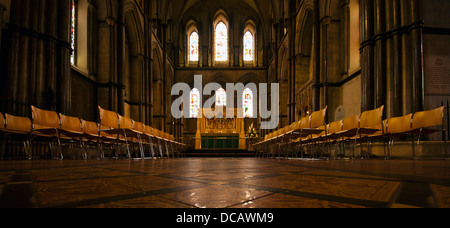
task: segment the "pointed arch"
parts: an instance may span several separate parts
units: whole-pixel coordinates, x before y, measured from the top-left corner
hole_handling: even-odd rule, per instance
[[[227,95],[225,89],[221,88],[217,90],[215,96],[216,94],[216,101],[215,105],[218,106],[226,106],[227,104]]]
[[[255,66],[256,60],[256,53],[257,55],[256,49],[257,49],[256,45],[257,41],[256,36],[257,36],[256,31],[256,26],[255,22],[251,19],[249,19],[245,24],[244,30],[242,31],[243,37],[242,36],[243,44],[242,48],[243,52],[243,61],[248,64],[254,64]]]
[[[195,62],[199,61],[199,36],[197,32],[196,31],[192,31],[189,37],[189,61],[191,61]]]
[[[189,112],[190,118],[197,118],[199,113],[200,105],[200,101],[201,101],[200,97],[200,93],[198,89],[197,88],[193,88],[190,93],[190,98],[189,103],[190,101],[190,108]]]
[[[229,62],[229,22],[227,14],[222,10],[218,10],[218,11],[215,16],[214,23],[214,56],[213,54],[215,64],[225,64]]]
[[[254,116],[254,112],[253,105],[254,100],[253,92],[250,88],[246,88],[243,92],[242,101],[243,114],[244,118],[253,118]]]
[[[185,37],[186,41],[186,55],[187,63],[188,67],[190,65],[196,66],[199,64],[195,64],[200,61],[200,34],[197,23],[194,19],[190,19],[186,25],[186,33]]]

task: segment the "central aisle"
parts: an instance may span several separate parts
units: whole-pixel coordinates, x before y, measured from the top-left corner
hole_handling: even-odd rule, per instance
[[[395,207],[399,206],[430,207],[450,207],[448,196],[450,189],[450,161],[424,161],[402,160],[383,161],[379,160],[354,160],[310,161],[246,158],[182,158],[180,159],[134,160],[69,160],[61,161],[45,160],[23,161],[0,161],[0,168],[0,207],[127,207],[150,208],[271,208],[334,207]]]

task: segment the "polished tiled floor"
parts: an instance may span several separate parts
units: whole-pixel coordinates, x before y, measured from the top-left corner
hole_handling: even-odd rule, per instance
[[[56,207],[73,208],[97,207],[168,208],[278,208],[379,207],[450,207],[450,160],[444,160],[341,160],[321,161],[289,160],[250,158],[180,158],[176,159],[141,160],[68,160],[0,161],[0,207],[28,207],[49,208]]]

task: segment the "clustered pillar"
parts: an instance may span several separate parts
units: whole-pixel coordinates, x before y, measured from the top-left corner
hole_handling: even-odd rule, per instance
[[[410,113],[423,110],[423,101],[424,97],[423,92],[424,83],[423,79],[424,75],[423,70],[423,46],[422,35],[423,21],[421,21],[418,12],[418,0],[395,0],[391,1],[375,0],[361,0],[360,3],[361,46],[360,50],[361,56],[362,90],[361,111],[369,110],[385,105],[386,109],[385,117],[399,116]]]
[[[71,85],[70,74],[70,58],[71,52],[69,40],[70,34],[70,14],[71,6],[69,1],[47,0],[36,1],[30,0],[11,0],[10,20],[3,35],[4,42],[2,61],[1,68],[8,70],[2,77],[3,81],[1,99],[2,109],[9,113],[24,116],[30,116],[30,105],[34,105],[48,109],[70,114]]]

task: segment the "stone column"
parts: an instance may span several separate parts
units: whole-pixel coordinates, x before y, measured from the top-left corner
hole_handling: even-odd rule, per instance
[[[410,10],[411,20],[414,21],[410,31],[411,56],[412,68],[413,95],[412,112],[424,111],[424,80],[423,41],[423,21],[420,20],[419,9],[419,0],[412,0],[410,3]]]
[[[57,47],[58,25],[57,20],[58,22],[58,4],[63,1],[55,0],[47,0],[47,2],[45,10],[47,15],[47,19],[49,19],[45,21],[45,33],[48,37],[46,40],[45,48],[45,52],[44,56],[46,64],[45,77],[45,88],[43,94],[44,99],[44,103],[43,108],[50,110],[56,110],[56,104],[57,88],[56,83],[58,72],[57,67],[58,51]]]
[[[312,94],[312,105],[313,103],[312,111],[316,111],[320,110],[320,68],[321,70],[320,61],[320,24],[320,0],[314,0],[313,21],[313,43],[312,52],[313,60],[312,58],[313,64],[313,71]]]
[[[145,51],[147,58],[147,70],[146,74],[147,78],[146,91],[146,96],[148,104],[146,112],[147,112],[145,124],[152,126],[153,122],[153,68],[152,70],[153,64],[153,54],[152,41],[153,37],[152,32],[152,20],[151,13],[152,11],[150,1],[144,1],[144,12],[145,16],[144,27],[145,40],[146,46]],[[175,55],[178,56],[178,54]]]
[[[392,32],[392,49],[391,60],[393,69],[392,76],[392,84],[391,88],[392,94],[392,100],[393,104],[391,104],[393,111],[391,112],[392,116],[401,116],[403,113],[402,102],[403,98],[402,89],[402,59],[401,52],[402,54],[401,35],[399,28],[401,27],[400,20],[400,0],[392,0],[394,1],[389,1],[390,11],[389,13],[391,17],[389,21],[390,25],[390,30],[394,32]]]
[[[4,11],[6,11],[6,7],[1,3],[0,4],[0,50],[1,48],[2,33],[3,17]]]
[[[361,111],[371,110],[375,108],[374,101],[374,58],[373,23],[373,0],[360,0],[360,6],[361,14],[360,12],[361,36],[361,50],[360,48],[361,56],[361,82],[362,86],[361,95]]]
[[[412,108],[413,100],[413,87],[412,66],[413,64],[411,60],[412,51],[411,49],[410,38],[411,34],[407,32],[412,22],[410,15],[410,8],[411,0],[400,0],[399,4],[400,12],[400,21],[401,29],[400,27],[401,39],[401,44],[402,48],[401,57],[402,70],[401,74],[402,80],[402,105],[403,111],[402,116],[413,112]]]
[[[386,92],[387,94],[386,85],[386,42],[384,34],[386,30],[385,9],[385,0],[374,0],[374,31],[375,35],[374,39],[375,45],[375,95],[375,108],[381,107],[382,105],[386,105]],[[384,109],[386,114],[386,107],[385,109]]]
[[[36,93],[37,89],[37,73],[38,49],[38,45],[39,35],[37,35],[39,32],[39,18],[43,15],[41,15],[43,11],[39,11],[40,1],[31,1],[30,22],[30,30],[35,31],[30,37],[29,63],[29,80],[28,87],[29,93],[28,100],[29,104],[33,105],[37,105],[37,97],[40,95]]]
[[[46,89],[46,63],[47,59],[46,54],[46,48],[47,42],[44,38],[40,37],[37,39],[36,62],[36,85],[35,92],[36,96],[35,101],[35,105],[39,107],[43,107],[46,102],[44,96],[43,96]],[[41,0],[37,6],[38,10],[38,18],[37,33],[45,33],[48,16],[46,12],[47,4],[47,0]]]
[[[29,68],[29,59],[30,37],[25,31],[30,29],[31,5],[31,0],[22,0],[22,4],[20,6],[21,15],[17,25],[19,26],[20,34],[18,56],[19,60],[18,65],[19,74],[17,94],[18,96],[14,98],[16,102],[19,102],[18,106],[16,106],[16,110],[21,115],[27,114],[26,110],[30,109],[27,106],[28,102]]]
[[[126,39],[123,10],[123,1],[119,1],[118,5],[119,9],[117,31],[117,42],[118,46],[117,51],[117,82],[118,86],[117,91],[117,110],[118,114],[123,116],[125,113],[125,101],[124,97],[125,97],[124,74],[124,70],[125,58],[128,58],[125,55],[125,50],[126,46],[125,41]]]
[[[57,67],[59,68],[58,77],[57,84],[58,82],[57,105],[57,110],[62,113],[68,115],[72,115],[71,110],[71,65],[70,60],[71,50],[70,46],[71,14],[71,1],[59,1],[59,17],[58,15],[59,27],[58,29],[59,33],[59,55]]]
[[[146,70],[144,73],[146,79],[145,88],[145,97],[147,104],[145,112],[146,112],[145,123],[146,124],[151,126],[153,121],[152,120],[153,113],[152,112],[152,105],[153,105],[152,101],[153,85],[152,87],[153,82],[152,69],[153,64],[152,53],[152,26],[151,9],[151,5],[149,1],[144,1],[144,13],[145,19],[144,23],[145,47],[146,62],[145,64]],[[178,54],[174,55],[178,57]]]
[[[97,90],[98,94],[98,104],[104,108],[109,110],[116,111],[115,98],[117,94],[114,89],[114,84],[116,81],[117,63],[116,65],[117,58],[117,54],[116,50],[117,46],[117,24],[114,18],[107,17],[103,19],[106,21],[100,21],[98,28],[98,50],[102,50],[98,52],[98,67],[97,82],[100,84]]]
[[[7,80],[5,89],[7,90],[5,99],[7,100],[6,105],[7,107],[6,112],[17,115],[20,113],[16,113],[17,106],[14,99],[17,99],[18,89],[17,85],[19,81],[19,64],[20,36],[19,23],[21,11],[21,6],[22,0],[11,1],[10,19],[10,23],[8,25],[8,34],[10,39],[9,48],[7,56],[8,63],[4,66],[7,67]]]

